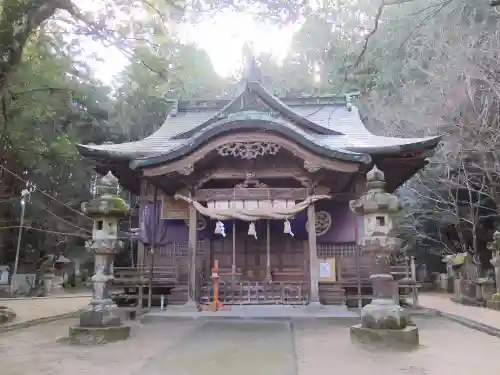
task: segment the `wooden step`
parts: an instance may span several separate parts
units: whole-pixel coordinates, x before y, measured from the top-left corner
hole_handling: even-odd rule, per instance
[[[331,282],[319,282],[319,296],[321,304],[330,305],[345,305],[346,301],[346,296],[344,288],[337,283]]]

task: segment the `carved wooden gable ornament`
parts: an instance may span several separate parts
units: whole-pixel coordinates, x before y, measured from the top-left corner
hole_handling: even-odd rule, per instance
[[[161,215],[161,219],[168,220],[185,220],[189,219],[189,204],[186,202],[181,200],[177,200],[173,197],[162,194],[161,198],[162,204]]]

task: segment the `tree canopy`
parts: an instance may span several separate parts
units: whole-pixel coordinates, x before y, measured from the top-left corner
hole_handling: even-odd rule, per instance
[[[177,25],[196,22],[224,10],[249,13],[258,19],[282,25],[294,23],[296,27],[288,53],[281,62],[268,53],[258,56],[265,85],[279,95],[316,94],[337,94],[353,90],[362,91],[360,105],[369,122],[377,123],[384,133],[404,136],[445,134],[446,138],[426,169],[398,190],[407,208],[398,221],[398,230],[406,245],[405,249],[426,257],[461,251],[469,251],[478,262],[487,265],[484,248],[498,222],[500,166],[498,120],[500,91],[498,69],[499,33],[497,27],[499,16],[495,7],[483,0],[396,0],[376,2],[365,0],[330,0],[311,2],[276,0],[243,1],[107,0],[92,2],[98,10],[86,10],[81,0],[4,0],[0,5],[0,168],[1,182],[0,213],[0,262],[11,262],[19,219],[19,198],[21,190],[27,187],[33,191],[27,213],[27,230],[23,246],[25,257],[35,256],[27,249],[64,249],[81,247],[90,230],[90,219],[78,213],[80,203],[88,199],[94,172],[77,153],[75,144],[137,140],[150,134],[161,125],[169,108],[166,97],[215,98],[232,96],[238,77],[220,77],[212,65],[208,52],[182,38]],[[103,58],[86,52],[84,40],[93,40],[108,48],[116,48],[129,62],[108,84],[100,81],[92,68],[91,60]]]

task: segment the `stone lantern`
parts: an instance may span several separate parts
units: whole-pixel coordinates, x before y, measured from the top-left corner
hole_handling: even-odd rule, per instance
[[[408,320],[403,309],[394,298],[394,294],[396,286],[389,267],[389,256],[398,249],[400,241],[390,235],[393,225],[393,215],[400,211],[401,207],[397,197],[385,191],[385,174],[375,166],[366,176],[368,191],[358,199],[350,202],[350,209],[364,219],[364,234],[361,245],[364,255],[371,256],[374,260],[373,273],[370,277],[373,288],[373,298],[370,304],[366,305],[361,312],[361,324],[351,327],[351,337],[358,341],[379,341],[389,344],[407,344],[411,346],[418,345],[418,331],[416,327],[408,325]]]
[[[487,249],[492,252],[492,258],[490,262],[494,267],[495,271],[495,275],[496,287],[495,293],[492,297],[491,300],[487,301],[487,307],[497,310],[500,310],[500,232],[496,230],[493,236],[493,241],[487,244]]]
[[[97,182],[97,196],[89,202],[82,204],[82,211],[94,220],[92,239],[86,243],[87,249],[94,255],[93,296],[89,308],[81,313],[79,326],[70,327],[70,342],[82,344],[97,344],[125,339],[129,336],[130,327],[122,324],[117,307],[110,297],[109,292],[110,285],[113,278],[113,261],[116,254],[121,250],[122,244],[118,238],[119,228],[119,221],[128,215],[130,207],[122,198],[116,195],[118,188],[118,180],[110,172]]]

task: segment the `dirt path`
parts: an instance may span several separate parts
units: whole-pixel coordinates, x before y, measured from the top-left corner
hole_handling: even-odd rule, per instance
[[[499,370],[498,363],[493,360],[500,351],[500,339],[472,330],[443,318],[421,318],[414,318],[421,335],[421,348],[408,352],[359,347],[350,342],[348,325],[313,320],[293,322],[291,326],[284,322],[248,324],[223,321],[209,322],[194,320],[173,321],[143,325],[137,322],[132,323],[132,336],[126,341],[95,347],[70,346],[57,341],[58,337],[67,337],[69,325],[77,323],[76,319],[69,319],[0,334],[0,375],[24,375],[38,373],[52,375],[173,375],[188,373],[192,375],[218,374],[225,375],[244,374],[303,375],[364,375],[371,373],[390,375],[441,375],[445,374],[462,375],[497,375]]]
[[[69,313],[76,311],[87,306],[90,300],[90,296],[81,294],[83,295],[54,296],[38,298],[0,299],[0,305],[9,307],[14,310],[17,316],[13,323],[17,323]]]
[[[468,306],[453,302],[450,299],[452,295],[448,294],[432,293],[427,293],[419,295],[419,305],[423,307],[440,311],[465,318],[500,330],[500,311],[493,310],[475,306]]]
[[[461,375],[495,375],[499,373],[499,364],[490,358],[495,358],[500,349],[500,339],[468,328],[444,318],[413,318],[419,328],[421,348],[413,351],[400,351],[369,347],[361,347],[351,343],[349,339],[349,328],[336,325],[326,327],[322,324],[307,324],[299,323],[295,325],[294,334],[298,360],[298,375],[363,375],[370,374],[393,375],[442,375],[446,374]]]

